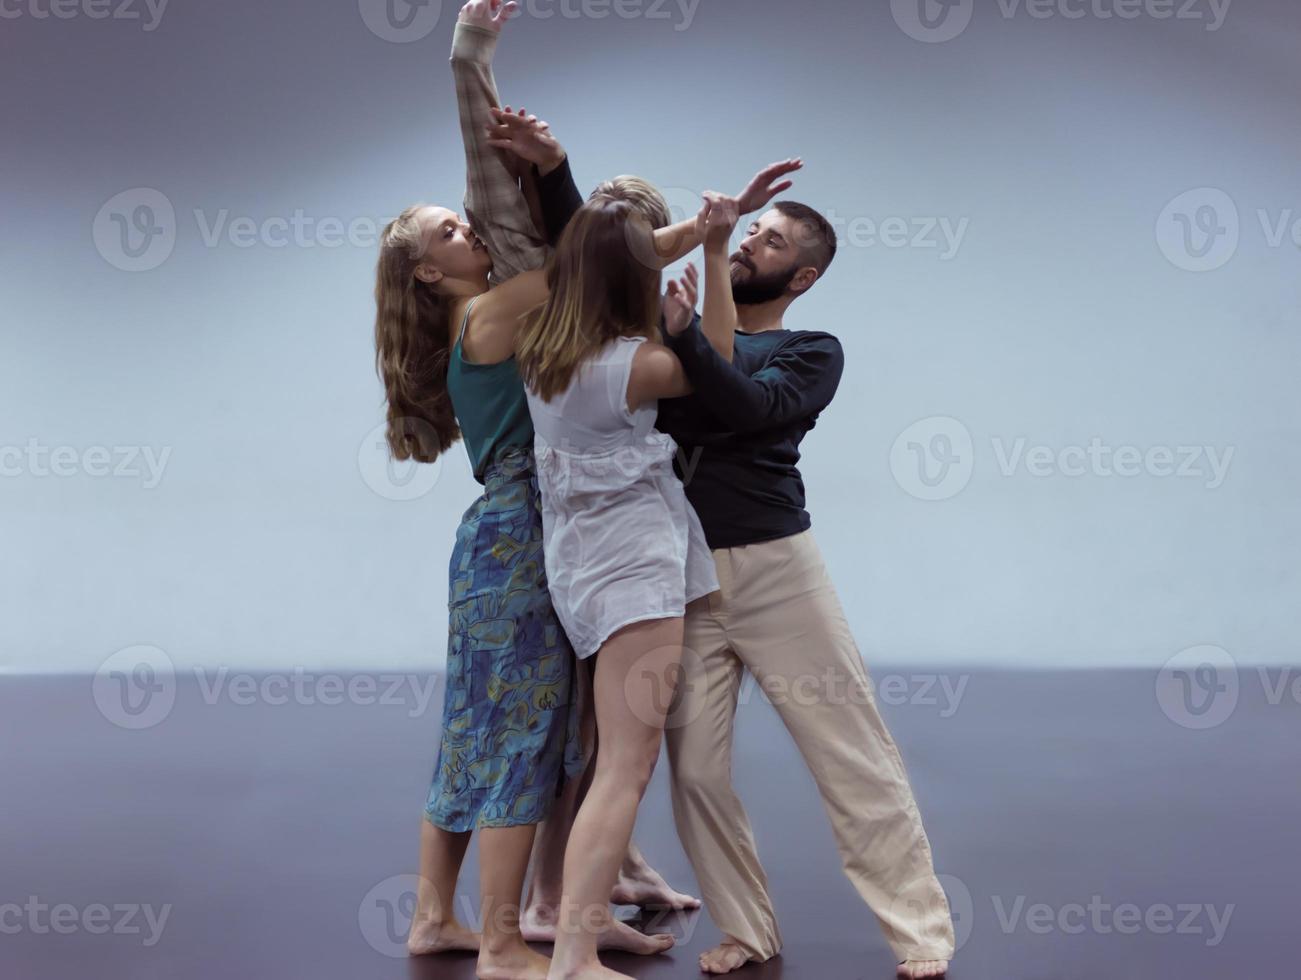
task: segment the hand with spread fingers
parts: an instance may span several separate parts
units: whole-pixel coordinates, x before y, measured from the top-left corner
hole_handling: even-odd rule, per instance
[[[742,215],[758,211],[765,207],[779,194],[790,188],[794,182],[790,180],[780,180],[786,175],[801,169],[803,165],[801,158],[791,158],[771,164],[756,175],[735,199]]]
[[[487,145],[504,151],[513,158],[526,164],[536,164],[541,174],[545,175],[555,169],[566,158],[566,152],[551,131],[548,123],[529,113],[522,107],[515,111],[508,105],[503,108],[495,108],[491,110],[493,121],[484,131]]]
[[[676,336],[682,333],[692,321],[698,295],[698,274],[694,264],[689,262],[681,279],[668,281],[666,293],[663,299],[663,312],[666,330],[671,335]]]
[[[470,0],[461,8],[458,18],[458,22],[498,33],[506,21],[512,18],[519,11],[519,4],[514,0],[503,3],[502,0]]]

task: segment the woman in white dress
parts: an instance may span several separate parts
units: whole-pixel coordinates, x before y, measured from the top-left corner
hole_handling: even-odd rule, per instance
[[[622,978],[599,964],[596,942],[610,915],[608,898],[633,829],[636,813],[655,766],[681,660],[685,604],[719,588],[713,561],[698,519],[671,467],[677,447],[671,437],[654,429],[658,400],[692,392],[679,360],[657,338],[661,312],[670,333],[686,328],[695,305],[698,278],[694,266],[660,298],[660,270],[648,257],[653,229],[668,223],[668,208],[653,187],[636,178],[618,178],[599,187],[566,227],[548,275],[549,299],[521,323],[515,349],[535,428],[535,451],[543,511],[544,549],[554,607],[580,659],[594,658],[593,686],[599,744],[592,784],[574,822],[564,864],[564,892],[551,978]],[[727,242],[737,219],[736,200],[710,195],[696,222],[705,246],[705,307],[701,328],[720,353],[730,358],[735,322],[734,307],[709,299],[731,293]]]

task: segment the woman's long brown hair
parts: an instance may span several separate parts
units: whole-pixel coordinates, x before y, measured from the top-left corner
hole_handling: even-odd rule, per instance
[[[570,221],[557,244],[554,259],[548,271],[549,300],[522,320],[516,346],[517,365],[522,379],[546,401],[567,388],[581,364],[612,339],[623,336],[657,337],[655,326],[660,314],[661,269],[653,259],[650,231],[668,225],[669,210],[662,196],[647,182],[635,177],[620,177],[601,184]]]
[[[422,205],[408,208],[386,226],[382,234],[375,289],[376,310],[375,335],[377,372],[383,381],[387,403],[387,439],[394,459],[431,463],[461,437],[447,388],[447,374],[450,351],[450,301],[416,278],[415,272],[426,247],[418,217]]]

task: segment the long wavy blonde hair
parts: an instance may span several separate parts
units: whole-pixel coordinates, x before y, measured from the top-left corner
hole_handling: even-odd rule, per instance
[[[598,186],[568,224],[556,247],[554,259],[548,270],[549,300],[522,320],[516,344],[517,366],[523,380],[546,401],[567,388],[580,365],[609,341],[620,336],[655,336],[660,310],[661,270],[654,258],[650,232],[669,224],[669,209],[662,195],[647,180],[623,175]]]
[[[461,437],[446,384],[450,350],[450,298],[441,296],[414,275],[427,245],[418,216],[424,205],[409,206],[382,230],[375,288],[376,314],[375,327],[376,369],[384,385],[387,402],[387,439],[394,459],[432,462]]]

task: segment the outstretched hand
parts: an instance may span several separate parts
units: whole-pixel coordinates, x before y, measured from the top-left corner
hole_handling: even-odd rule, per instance
[[[457,22],[500,33],[503,24],[518,12],[519,4],[514,0],[508,0],[504,3],[500,0],[470,0],[461,8]]]
[[[515,113],[508,104],[504,109],[494,107],[490,110],[494,121],[486,127],[484,133],[487,145],[506,152],[523,161],[537,165],[541,173],[546,174],[560,164],[566,156],[565,150],[551,132],[547,122],[539,120],[537,116],[528,114],[522,107]]]
[[[771,164],[756,175],[736,198],[740,214],[749,214],[766,207],[777,195],[790,188],[794,183],[790,180],[779,180],[786,175],[802,169],[802,158],[792,158]]]
[[[682,278],[678,280],[669,279],[663,302],[663,313],[667,332],[674,337],[681,334],[691,322],[698,296],[698,274],[694,263],[689,263]]]

